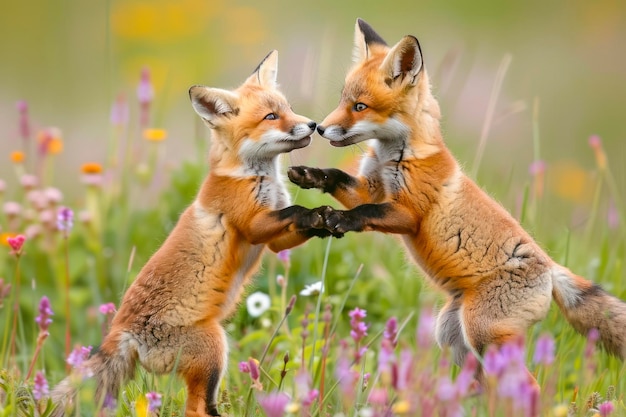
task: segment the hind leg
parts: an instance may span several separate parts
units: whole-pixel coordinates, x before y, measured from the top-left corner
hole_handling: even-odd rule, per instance
[[[437,316],[435,332],[435,337],[440,348],[450,348],[452,351],[454,362],[461,367],[469,351],[464,339],[460,314],[461,303],[459,298],[450,298],[446,303]]]
[[[188,395],[185,417],[196,417],[219,416],[217,405],[220,383],[226,369],[228,349],[226,336],[222,327],[217,323],[211,323],[199,329],[193,328],[193,337],[188,337],[181,353],[181,359],[178,372],[183,376],[187,385]]]

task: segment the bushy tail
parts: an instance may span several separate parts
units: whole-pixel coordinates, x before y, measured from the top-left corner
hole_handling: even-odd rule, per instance
[[[618,357],[622,360],[626,359],[626,303],[604,291],[601,287],[583,278],[572,273],[563,267],[553,274],[553,296],[557,304],[570,324],[580,333],[587,336],[592,329],[597,329],[599,336],[599,342],[607,352]]]
[[[117,351],[113,354],[108,354],[102,351],[98,351],[93,355],[69,376],[62,380],[51,392],[50,397],[56,406],[50,417],[63,417],[70,414],[75,407],[76,395],[79,388],[85,378],[94,376],[97,386],[95,400],[97,405],[106,406],[113,403],[117,397],[120,387],[133,376],[135,368],[135,359],[131,354],[123,355]]]

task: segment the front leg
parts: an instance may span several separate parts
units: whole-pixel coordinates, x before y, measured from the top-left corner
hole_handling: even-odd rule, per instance
[[[340,234],[352,231],[360,232],[365,231],[378,231],[386,233],[412,235],[416,235],[418,230],[419,221],[415,212],[397,203],[384,203],[382,204],[364,204],[356,207],[350,210],[334,210],[330,211],[325,214],[325,221],[327,229]]]
[[[256,214],[245,227],[240,228],[248,241],[253,244],[267,243],[269,248],[276,252],[296,246],[315,236],[322,237],[330,236],[331,232],[327,231],[323,214],[331,209],[326,206],[310,209],[301,206],[295,205],[279,210],[264,210]]]
[[[289,168],[287,172],[289,179],[295,184],[304,189],[315,188],[331,195],[347,208],[352,208],[361,204],[374,202],[379,196],[383,186],[372,180],[362,176],[356,177],[350,175],[343,171],[333,168],[324,169],[301,166],[295,166]]]

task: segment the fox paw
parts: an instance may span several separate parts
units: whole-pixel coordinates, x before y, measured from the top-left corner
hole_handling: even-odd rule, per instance
[[[350,211],[337,210],[327,211],[324,215],[325,227],[329,231],[334,235],[343,236],[346,232],[355,231],[359,232],[363,230],[363,225],[359,218],[351,215]]]
[[[303,166],[295,166],[288,169],[287,173],[289,180],[301,188],[306,189],[315,188],[323,190],[325,189],[328,177],[322,169]]]

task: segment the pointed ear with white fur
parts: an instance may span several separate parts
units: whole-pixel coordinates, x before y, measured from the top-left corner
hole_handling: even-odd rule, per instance
[[[396,80],[403,82],[408,82],[409,85],[415,85],[417,82],[417,76],[421,71],[423,67],[423,60],[420,46],[418,40],[413,36],[407,35],[395,45],[394,45],[387,55],[381,66],[381,70],[385,71],[389,76],[392,82]]]
[[[369,47],[374,44],[379,44],[385,46],[387,45],[381,36],[377,34],[371,26],[360,18],[358,18],[355,25],[353,56],[352,57],[355,64],[365,60],[369,57]]]
[[[190,98],[194,109],[202,119],[212,125],[219,124],[219,118],[230,115],[237,112],[236,105],[236,96],[229,91],[215,88],[211,88],[203,86],[192,86],[189,91]]]
[[[255,83],[265,87],[273,88],[277,88],[277,76],[278,54],[277,50],[273,50],[265,57],[257,67],[251,76],[247,79],[246,83]]]

